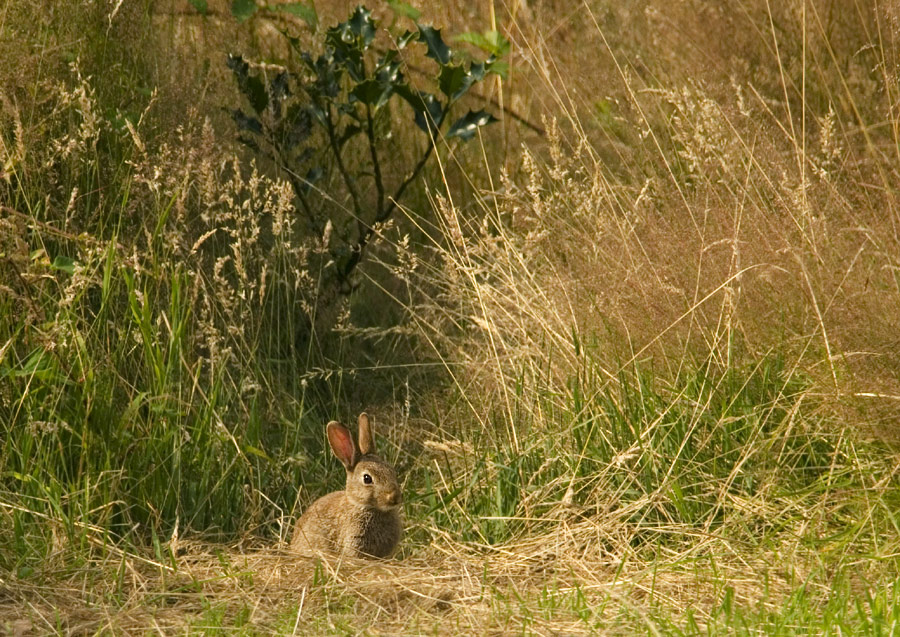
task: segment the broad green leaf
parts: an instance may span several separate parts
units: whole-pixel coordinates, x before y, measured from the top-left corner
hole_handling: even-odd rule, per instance
[[[456,100],[470,88],[475,79],[471,73],[465,70],[462,65],[455,65],[449,64],[441,67],[441,71],[439,77],[439,85],[442,92],[452,100]]]
[[[254,15],[258,8],[254,0],[233,0],[231,6],[232,15],[240,22],[246,21],[247,20]]]
[[[470,111],[454,123],[445,136],[449,139],[457,136],[464,141],[471,139],[475,134],[478,128],[497,121],[495,117],[489,113],[483,110],[476,111]]]
[[[421,16],[421,11],[404,2],[400,2],[399,0],[387,0],[387,3],[390,9],[397,15],[407,17],[413,20],[417,20]]]
[[[435,60],[442,65],[449,63],[451,56],[451,51],[444,42],[441,36],[441,30],[429,26],[417,25],[422,41],[425,43],[428,50],[426,56]]]
[[[481,33],[475,32],[467,32],[454,36],[452,41],[459,42],[464,42],[475,46],[486,51],[489,45],[485,37]]]
[[[454,41],[469,43],[496,57],[501,57],[509,53],[510,49],[510,42],[498,31],[492,30],[481,33],[473,32],[467,32],[454,37]]]
[[[19,369],[10,371],[10,375],[17,377],[34,377],[41,380],[48,380],[55,379],[57,371],[56,361],[51,354],[42,348],[39,348],[32,351]]]
[[[190,3],[194,8],[197,12],[206,17],[208,10],[208,5],[207,0],[189,0]]]
[[[64,271],[71,275],[74,274],[75,266],[77,262],[73,258],[62,255],[57,255],[51,264],[52,269]]]
[[[318,25],[318,16],[315,7],[312,3],[308,4],[299,2],[284,4],[270,5],[270,10],[283,12],[300,18],[310,26],[314,28]]]
[[[505,79],[508,74],[509,64],[505,61],[501,60],[497,60],[492,56],[485,64],[485,68],[486,72],[495,74]]]
[[[494,30],[485,32],[485,36],[491,47],[491,53],[497,57],[503,57],[509,53],[511,48],[510,42],[501,32]]]

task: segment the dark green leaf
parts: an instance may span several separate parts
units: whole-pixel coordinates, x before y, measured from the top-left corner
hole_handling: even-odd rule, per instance
[[[419,128],[426,132],[435,132],[435,128],[440,126],[443,120],[444,111],[441,102],[432,94],[411,89],[408,85],[396,86],[394,91],[411,105],[414,110],[415,118],[415,122]]]
[[[254,15],[257,10],[257,7],[254,0],[233,0],[231,6],[232,15],[240,22],[245,21]]]
[[[469,72],[471,75],[474,81],[482,81],[484,78],[487,71],[486,64],[484,63],[472,63],[469,68]]]
[[[443,65],[449,63],[451,56],[450,50],[444,42],[441,36],[441,30],[428,26],[419,25],[417,24],[422,41],[425,42],[428,52],[425,54]]]
[[[398,51],[403,49],[412,41],[416,41],[419,37],[419,31],[414,32],[408,30],[398,38],[396,44]]]
[[[335,66],[345,68],[352,79],[358,82],[365,79],[365,73],[363,59],[363,40],[353,30],[349,22],[344,22],[328,30],[326,37],[326,44],[329,50],[319,58],[320,61],[328,55],[332,56]]]
[[[337,142],[339,147],[341,147],[354,136],[362,132],[362,128],[357,125],[348,125],[344,130],[342,135],[338,138]]]
[[[337,104],[337,109],[340,114],[348,117],[357,121],[361,121],[361,117],[359,112],[355,105],[349,102],[341,102]]]
[[[226,59],[226,63],[229,69],[233,71],[237,77],[239,82],[241,81],[241,76],[247,75],[249,71],[249,64],[243,59],[242,55],[228,54]]]
[[[245,145],[255,152],[262,154],[262,150],[254,139],[245,135],[238,134],[238,141]]]
[[[242,91],[248,98],[253,109],[258,113],[265,111],[269,101],[268,93],[261,79],[255,76],[248,76],[245,85],[240,87]]]
[[[323,170],[319,167],[313,167],[308,170],[305,176],[305,181],[309,183],[309,184],[313,184],[320,180],[323,174]]]
[[[257,119],[246,115],[241,109],[235,109],[232,113],[232,117],[236,124],[239,130],[245,130],[257,134],[262,134],[263,130],[261,122]]]
[[[372,105],[376,103],[382,92],[383,88],[380,83],[373,79],[369,79],[362,82],[354,87],[351,94],[354,98],[367,105]]]
[[[439,85],[442,92],[452,100],[456,100],[470,88],[475,79],[470,72],[466,71],[464,67],[460,65],[452,65],[448,64],[441,67],[441,71],[439,77]]]
[[[375,35],[375,24],[371,17],[371,12],[362,6],[358,6],[349,20],[348,23],[353,33],[362,40],[364,49],[368,47],[374,39]]]
[[[376,73],[381,70],[390,67],[395,67],[399,68],[399,63],[395,61],[399,54],[399,52],[395,49],[391,49],[386,52],[378,61],[376,65]]]
[[[285,119],[287,123],[287,132],[284,143],[289,151],[307,140],[310,136],[312,131],[312,117],[309,109],[304,105],[294,104],[289,108]]]
[[[483,110],[476,111],[470,111],[454,123],[446,134],[446,138],[458,137],[464,141],[471,139],[475,134],[478,128],[497,121],[491,114]]]
[[[270,91],[273,99],[280,100],[292,94],[288,83],[289,76],[287,71],[281,71],[272,81],[270,84]]]
[[[430,129],[439,128],[443,120],[443,107],[440,101],[434,95],[422,93],[422,102],[424,109],[417,111],[415,115],[416,124],[425,132],[429,132]]]
[[[377,110],[389,99],[393,90],[390,84],[373,79],[369,79],[359,84],[351,91],[351,95],[363,103],[373,107]]]
[[[387,0],[387,3],[390,9],[397,15],[407,17],[413,20],[417,20],[420,16],[421,12],[408,4],[397,0]]]
[[[340,65],[335,60],[335,53],[333,49],[329,49],[317,58],[313,63],[310,57],[308,64],[315,75],[315,79],[312,85],[305,88],[311,96],[315,93],[327,98],[334,98],[340,91],[340,79],[343,72]]]
[[[51,268],[58,270],[64,271],[71,275],[74,273],[76,262],[73,258],[61,255],[57,255],[51,264]]]
[[[268,104],[269,100],[268,92],[260,77],[251,76],[249,66],[247,62],[243,60],[242,56],[229,54],[227,60],[227,64],[233,72],[238,83],[239,90],[246,96],[257,113],[264,111]]]
[[[354,50],[360,53],[368,48],[375,36],[375,24],[371,18],[371,12],[359,5],[347,21],[340,23],[326,32],[326,43],[333,48],[337,59],[342,59],[350,54],[350,50]]]
[[[282,109],[281,111],[282,104],[287,97],[291,95],[290,87],[288,81],[289,77],[287,71],[281,71],[269,84],[269,92],[272,103],[273,111],[276,121],[281,117]]]
[[[326,124],[326,115],[325,111],[322,107],[317,104],[309,104],[308,111],[314,121],[323,126]]]
[[[308,4],[297,2],[284,4],[271,5],[269,9],[290,14],[299,18],[305,22],[310,26],[314,28],[318,25],[318,16],[315,7],[312,3]]]
[[[194,8],[197,12],[206,17],[208,10],[208,5],[207,0],[189,0],[190,3]]]
[[[376,68],[375,76],[378,81],[387,84],[396,86],[404,83],[404,79],[403,75],[400,71],[401,64],[398,62],[385,63],[383,59]]]

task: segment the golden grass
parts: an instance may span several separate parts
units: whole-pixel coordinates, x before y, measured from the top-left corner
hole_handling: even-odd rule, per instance
[[[347,629],[377,633],[500,634],[525,630],[534,634],[588,634],[598,630],[626,633],[632,630],[658,632],[658,612],[677,614],[693,608],[702,626],[729,587],[737,604],[766,604],[774,610],[800,582],[823,587],[820,594],[827,595],[827,583],[818,583],[815,558],[790,551],[760,551],[748,558],[745,549],[712,534],[686,534],[683,549],[661,549],[652,561],[630,549],[626,529],[612,530],[604,520],[560,525],[556,532],[494,547],[474,547],[445,536],[399,561],[380,562],[347,560],[333,562],[304,560],[283,549],[178,542],[174,557],[160,562],[126,553],[59,574],[52,586],[8,582],[0,610],[4,628],[17,635],[58,631],[70,634],[176,632],[232,627],[264,634],[337,633]],[[713,581],[705,570],[713,565],[718,575]],[[588,621],[578,616],[579,610],[587,613]],[[576,594],[584,598],[573,606]]]
[[[344,313],[338,336],[354,346],[415,347],[416,363],[444,370],[440,384],[419,387],[401,367],[390,368],[396,424],[385,436],[406,468],[408,495],[419,496],[426,473],[442,496],[467,485],[441,512],[460,524],[449,530],[429,519],[426,504],[410,496],[411,528],[399,560],[313,565],[257,538],[224,546],[184,538],[150,549],[116,546],[98,529],[87,529],[88,548],[66,546],[61,530],[35,575],[11,570],[0,575],[0,629],[15,634],[176,633],[218,628],[261,633],[529,633],[550,634],[666,632],[661,617],[680,625],[688,608],[703,627],[731,589],[736,604],[777,611],[803,585],[815,603],[827,603],[840,576],[862,595],[894,579],[897,539],[891,495],[898,469],[892,451],[856,443],[871,433],[895,441],[900,407],[898,161],[896,9],[855,3],[742,1],[723,6],[650,0],[607,7],[556,2],[443,6],[448,31],[483,30],[493,18],[514,42],[510,75],[491,96],[545,127],[545,139],[510,128],[483,140],[483,166],[445,150],[434,174],[433,210],[416,210],[383,232],[366,275],[406,311],[404,324],[353,329],[354,312]],[[312,248],[292,242],[285,184],[243,167],[220,144],[221,131],[195,121],[156,147],[132,127],[134,185],[126,215],[172,207],[157,236],[120,237],[114,264],[164,286],[188,271],[187,304],[194,312],[181,364],[194,383],[183,397],[155,388],[179,410],[206,401],[216,370],[227,394],[215,413],[220,447],[242,449],[229,427],[259,411],[276,422],[294,412],[281,401],[288,387],[341,375],[340,362],[284,380],[253,364],[265,338],[294,335],[293,317],[280,333],[260,308],[280,288],[273,312],[315,313],[314,281],[306,267]],[[684,379],[702,365],[721,372],[756,365],[770,355],[787,360],[776,398],[784,398],[790,378],[810,382],[774,426],[780,434],[743,449],[733,472],[701,487],[715,511],[699,523],[679,521],[668,506],[680,474],[663,457],[661,479],[625,503],[612,478],[636,484],[645,441],[684,412],[692,432],[702,426],[713,399],[688,405]],[[593,398],[622,385],[637,366],[660,379],[662,407],[628,423],[645,428],[602,469],[581,478],[566,428],[596,415],[574,406],[572,388],[583,382]],[[59,294],[70,301],[96,287],[105,255],[90,238],[77,239],[95,210],[76,208],[83,194],[48,181],[48,210],[74,228],[56,226],[5,206],[0,219],[5,262],[51,297],[55,283],[49,262],[26,243],[35,229],[74,240],[93,277],[73,278]],[[81,147],[39,145],[45,120],[25,131],[17,102],[2,94],[2,121],[17,142],[3,149],[4,170],[91,155],[99,139],[88,79],[75,75],[63,106]],[[466,507],[498,480],[501,464],[548,452],[525,478],[504,541],[462,540],[459,529],[485,521]],[[778,463],[786,443],[805,434],[833,445],[823,477],[800,493],[784,487]],[[343,395],[366,402],[370,369],[358,368]],[[270,497],[253,486],[253,521],[270,520]],[[147,321],[163,344],[170,336],[168,308]],[[761,467],[753,493],[732,489],[741,472]],[[260,220],[283,231],[271,245],[260,242]],[[271,466],[287,475],[303,458],[278,458]],[[19,282],[1,289],[18,302],[24,294]],[[460,196],[455,183],[469,180],[473,196]],[[749,414],[764,419],[774,407],[760,404]],[[660,514],[650,526],[636,522],[645,512]],[[36,517],[62,527],[54,512]],[[421,253],[405,232],[424,239]],[[385,285],[376,266],[395,276]],[[474,460],[491,458],[479,475]]]

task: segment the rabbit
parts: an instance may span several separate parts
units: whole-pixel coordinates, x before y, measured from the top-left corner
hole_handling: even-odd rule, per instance
[[[297,521],[290,546],[293,551],[304,553],[322,551],[358,557],[388,558],[394,554],[403,533],[401,517],[402,496],[395,469],[375,455],[374,433],[372,425],[365,412],[359,416],[359,447],[355,446],[350,430],[335,421],[329,422],[326,428],[329,443],[335,455],[346,468],[346,490],[329,493],[313,502]]]

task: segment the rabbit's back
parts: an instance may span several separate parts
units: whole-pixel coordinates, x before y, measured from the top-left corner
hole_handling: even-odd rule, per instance
[[[342,519],[338,514],[342,509],[345,499],[344,491],[335,491],[315,500],[297,521],[291,543],[292,550],[299,551],[339,551],[343,542],[341,536]]]

